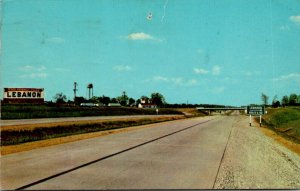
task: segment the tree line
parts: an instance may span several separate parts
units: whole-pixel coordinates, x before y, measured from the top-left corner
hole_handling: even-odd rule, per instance
[[[269,104],[269,96],[265,95],[267,94],[262,93],[261,95],[261,99],[264,105],[267,106],[271,106],[277,108],[275,107],[286,106],[300,106],[300,95],[295,94],[297,93],[292,93],[288,96],[289,95],[285,95],[280,99],[282,100],[278,99],[278,97],[276,94],[274,97],[271,104]]]
[[[82,103],[90,103],[99,104],[104,106],[108,106],[108,104],[113,103],[117,103],[121,105],[122,106],[136,106],[142,102],[143,99],[148,104],[154,104],[160,107],[162,107],[167,104],[167,103],[164,96],[160,93],[156,92],[152,93],[149,97],[144,95],[145,96],[141,96],[138,100],[128,96],[124,90],[121,95],[116,97],[111,97],[103,95],[101,96],[93,96],[92,98],[88,99],[85,98],[81,96],[77,97],[74,98],[74,101],[68,100],[67,101],[67,96],[62,93],[63,92],[57,93],[54,97],[54,102],[57,104],[67,104],[65,103],[79,105]]]

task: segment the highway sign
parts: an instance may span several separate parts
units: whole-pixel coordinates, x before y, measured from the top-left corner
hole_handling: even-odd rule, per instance
[[[265,114],[265,107],[263,106],[247,106],[247,114],[252,115],[261,115]]]

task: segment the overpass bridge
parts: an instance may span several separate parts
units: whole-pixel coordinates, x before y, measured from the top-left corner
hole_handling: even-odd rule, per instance
[[[243,110],[243,111],[247,109],[248,108],[240,107],[226,107],[222,108],[218,107],[214,108],[202,107],[196,107],[197,110],[202,111],[208,111],[210,115],[212,111],[221,111],[236,110]]]
[[[235,107],[225,108],[227,107],[223,108],[210,108],[200,107],[196,107],[197,110],[244,110],[247,108],[241,107]]]

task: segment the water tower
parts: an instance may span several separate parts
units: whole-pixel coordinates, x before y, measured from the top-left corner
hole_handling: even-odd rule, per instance
[[[90,83],[87,85],[87,87],[89,94],[89,99],[91,99],[91,95],[92,95],[93,98],[93,85],[94,84]],[[92,93],[92,94],[91,94],[91,93]]]

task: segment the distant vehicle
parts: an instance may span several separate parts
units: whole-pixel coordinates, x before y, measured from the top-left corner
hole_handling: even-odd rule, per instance
[[[99,105],[100,104],[90,103],[81,103],[80,106],[93,107],[98,107]]]

